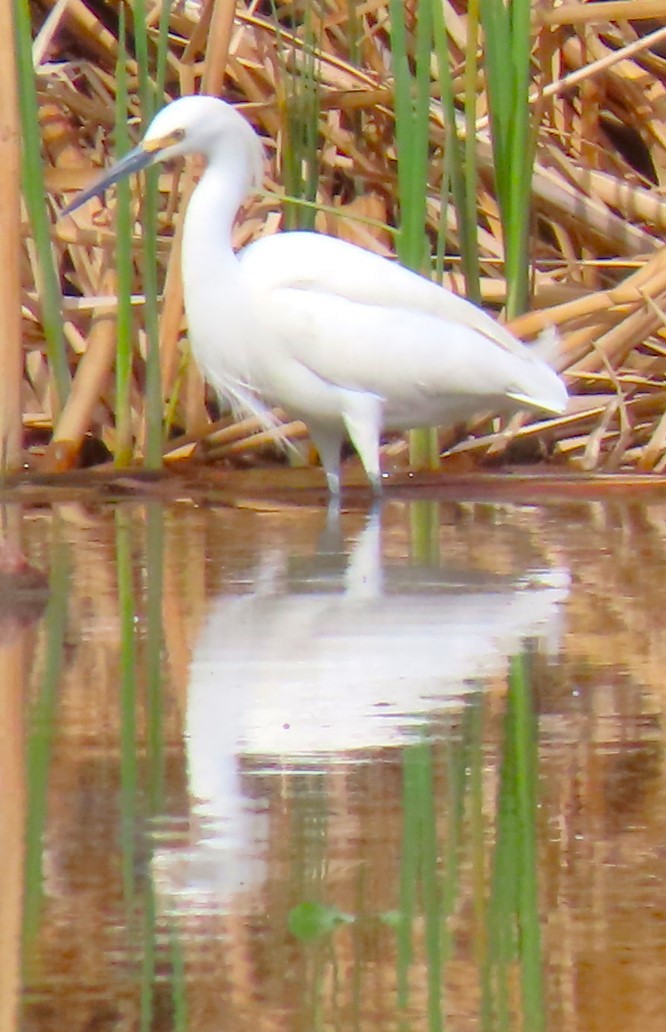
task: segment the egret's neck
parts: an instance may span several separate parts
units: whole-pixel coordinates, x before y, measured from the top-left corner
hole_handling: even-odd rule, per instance
[[[190,200],[184,221],[182,263],[186,297],[189,290],[194,290],[205,281],[225,273],[231,276],[238,267],[232,248],[232,227],[237,212],[247,193],[247,171],[240,160],[229,153],[211,157],[203,175]]]

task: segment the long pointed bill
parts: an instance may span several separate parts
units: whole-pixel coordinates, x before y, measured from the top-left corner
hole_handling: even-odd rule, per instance
[[[88,187],[76,195],[70,203],[62,210],[61,215],[68,215],[87,201],[102,194],[109,187],[128,175],[139,171],[148,166],[158,159],[159,151],[145,148],[142,144],[139,144],[111,167]]]

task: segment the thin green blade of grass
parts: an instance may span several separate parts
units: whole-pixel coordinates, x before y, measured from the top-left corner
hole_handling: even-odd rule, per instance
[[[45,636],[44,669],[38,693],[30,713],[29,732],[26,749],[27,810],[25,834],[25,862],[23,912],[23,935],[24,945],[37,935],[40,924],[44,880],[43,865],[49,777],[53,744],[56,732],[60,681],[65,661],[66,636],[68,619],[68,603],[71,579],[69,555],[67,547],[58,535],[52,551],[49,578],[49,599],[43,623]],[[55,523],[56,533],[60,525]]]
[[[63,330],[60,290],[51,247],[51,231],[44,199],[46,195],[42,161],[38,106],[32,58],[31,12],[27,0],[14,0],[15,53],[17,65],[19,106],[22,137],[22,176],[24,197],[30,220],[38,263],[40,281],[37,285],[41,303],[41,310],[49,367],[55,388],[57,411],[61,410],[66,402],[71,384]]]
[[[141,104],[142,118],[146,126],[155,113],[156,104],[155,91],[155,83],[151,80],[150,71],[150,62],[149,39],[146,26],[147,10],[144,0],[134,0],[133,7],[133,35],[138,72],[139,93]]]
[[[177,919],[171,919],[169,923],[169,942],[170,972],[169,979],[171,988],[172,1022],[173,1032],[186,1032],[191,1027],[188,1017],[187,995],[188,985],[188,971],[186,962],[185,949],[181,927]]]
[[[526,309],[529,296],[529,239],[531,186],[536,139],[531,127],[531,111],[529,103],[531,40],[531,6],[523,0],[514,4],[515,12],[512,28],[512,61],[514,68],[514,116],[511,146],[513,155],[523,160],[516,160],[516,175],[510,179],[509,186],[512,217],[512,249],[509,267],[509,282],[516,285],[509,293],[509,314],[511,318]]]
[[[361,67],[363,40],[363,23],[362,19],[359,15],[357,3],[353,0],[347,0],[346,4],[347,20],[347,37],[348,57],[351,64],[357,67]]]
[[[424,939],[427,973],[427,996],[428,1032],[439,1032],[443,1029],[442,998],[442,903],[438,872],[438,861],[440,853],[435,806],[433,753],[431,743],[425,741],[417,746],[418,752],[419,837],[420,879],[424,916]]]
[[[392,62],[395,87],[395,105],[399,216],[399,230],[397,238],[397,252],[401,263],[419,272],[424,270],[427,245],[425,229],[428,166],[430,58],[432,34],[432,18],[429,0],[421,0],[415,13],[416,28],[415,51],[415,74],[411,72],[404,12],[401,0],[390,0]]]
[[[418,563],[426,564],[435,568],[440,565],[440,514],[437,504],[429,500],[416,500],[409,506],[410,548],[410,558]]]
[[[508,5],[502,0],[481,0],[480,11],[484,34],[484,47],[487,89],[496,184],[504,237],[505,259],[505,274],[507,282],[507,317],[512,318],[526,310],[529,297],[529,232],[531,183],[535,142],[530,126],[529,91],[531,14],[529,0],[513,0]]]
[[[21,251],[21,151],[17,72],[14,53],[7,48],[6,58],[0,70],[0,124],[3,128],[0,144],[0,188],[4,203],[0,211],[0,264],[3,268],[3,275],[0,281],[0,484],[8,473],[20,470],[22,463],[22,388],[24,357],[22,334],[21,279],[22,264],[18,257]],[[0,5],[0,38],[11,38],[14,30],[12,5]]]
[[[163,449],[163,418],[161,372],[159,349],[158,288],[157,224],[159,198],[157,169],[146,171],[142,219],[144,312],[144,324],[147,337],[145,419],[146,423],[145,464],[149,469],[161,468]],[[154,116],[156,109],[156,86],[150,75],[150,56],[146,6],[144,0],[136,0],[134,7],[134,34],[139,75],[139,91],[143,126],[147,126]]]
[[[535,719],[525,656],[512,657],[507,697],[497,813],[497,830],[493,861],[491,897],[488,913],[488,983],[492,991],[491,1007],[500,1028],[511,1028],[511,1009],[513,966],[518,963],[522,996],[521,1026],[537,1032],[544,1027],[544,1012],[538,903],[536,833],[537,803],[536,785],[538,758],[535,746],[536,734]]]
[[[477,152],[475,127],[476,119],[476,88],[478,68],[478,58],[477,54],[479,27],[478,0],[469,0],[468,13],[465,64],[465,102],[464,106],[466,131],[463,147],[463,155],[464,209],[461,216],[462,220],[463,265],[468,291],[468,297],[477,304],[481,303],[478,234],[478,217],[477,198],[479,181],[477,163]]]
[[[490,971],[488,960],[488,937],[486,933],[488,904],[486,889],[486,814],[484,802],[484,766],[486,758],[484,751],[484,709],[482,690],[468,703],[463,724],[463,739],[468,783],[467,787],[471,857],[469,861],[472,874],[472,902],[474,917],[472,948],[478,973],[480,1004],[480,1027],[485,1030],[492,1027],[490,1023],[491,1004]]]
[[[169,47],[169,27],[171,12],[171,5],[167,3],[162,3],[158,24],[158,36],[156,45],[157,49],[155,79],[155,103],[157,109],[162,105],[165,86],[167,62]]]
[[[396,977],[398,1010],[402,1012],[407,1012],[410,996],[410,971],[413,954],[414,923],[416,915],[417,885],[419,865],[418,839],[419,825],[419,817],[415,799],[418,788],[418,784],[414,762],[414,746],[408,746],[402,752],[403,788],[402,808],[403,822],[399,891],[400,907],[397,934]]]
[[[508,702],[510,715],[515,732],[513,736],[519,838],[518,843],[518,868],[517,917],[523,1015],[523,1027],[539,1032],[545,1025],[542,974],[542,957],[538,902],[536,825],[538,810],[537,787],[538,770],[537,730],[529,679],[528,658],[524,653],[512,658]]]
[[[290,72],[290,62],[283,36],[279,29],[280,23],[277,8],[273,4],[273,16],[277,31],[277,52],[281,73],[281,81],[289,86],[281,91],[280,105],[283,112],[284,144],[281,150],[283,180],[287,197],[284,203],[285,227],[290,230],[314,228],[317,209],[316,202],[319,172],[318,143],[319,139],[320,99],[319,50],[315,28],[316,12],[312,3],[307,3],[304,14],[303,30],[302,63]],[[291,52],[291,63],[299,59],[298,54]]]
[[[510,981],[512,968],[516,958],[516,872],[515,868],[516,830],[516,816],[514,804],[514,781],[508,734],[504,743],[497,811],[496,841],[492,861],[492,870],[490,896],[487,912],[487,950],[482,977],[483,1004],[484,1012],[494,1019],[493,1028],[509,1030],[511,1026]]]
[[[441,945],[442,963],[446,964],[453,954],[455,936],[450,921],[458,899],[462,854],[463,831],[468,784],[469,758],[469,712],[474,703],[468,703],[463,713],[461,741],[448,736],[442,746],[444,750],[447,787],[447,792],[444,804],[447,820],[442,850],[441,931]]]
[[[509,57],[512,42],[509,17],[505,16],[503,0],[481,0],[480,15],[484,33],[484,58],[486,77],[487,100],[493,132],[493,148],[497,157],[495,175],[503,185],[509,174],[507,160],[510,154],[509,148],[512,116],[511,105],[513,94],[512,72],[513,64]]]
[[[135,836],[137,788],[138,784],[136,707],[137,703],[137,687],[135,623],[136,610],[133,585],[134,567],[132,544],[133,540],[132,527],[127,510],[120,507],[116,512],[116,563],[118,582],[118,604],[120,635],[120,803],[123,895],[128,912],[132,911],[135,895]]]
[[[449,197],[452,193],[452,157],[446,146],[443,153],[443,168],[439,194],[439,211],[437,229],[437,245],[433,265],[436,282],[441,283],[443,279],[447,254]]]
[[[164,548],[164,509],[161,503],[149,502],[146,506],[146,531],[145,540],[147,612],[146,641],[147,708],[147,723],[149,774],[148,791],[152,813],[159,813],[163,807],[165,786],[164,699],[162,672],[162,657],[164,638],[162,618],[164,585],[163,578]]]
[[[437,3],[433,5],[433,31],[435,52],[437,59],[439,85],[446,130],[446,168],[450,171],[451,192],[456,215],[462,268],[467,297],[478,305],[481,300],[476,200],[477,184],[476,146],[469,148],[461,139],[454,95],[450,63],[451,59],[448,34],[444,19],[442,5]],[[476,71],[476,41],[468,22],[468,48],[466,70],[470,65],[472,69],[466,77],[466,100],[465,107],[467,127],[466,139],[470,137],[470,109],[474,118]],[[441,232],[446,233],[446,220],[443,216]],[[473,130],[471,135],[474,142]]]
[[[394,81],[399,213],[399,229],[397,237],[397,253],[402,264],[421,273],[429,263],[425,260],[429,252],[426,228],[426,214],[428,177],[430,98],[430,68],[433,34],[432,0],[420,0],[414,14],[416,31],[413,75],[410,65],[404,7],[401,0],[389,0],[391,26],[391,50]],[[437,468],[439,453],[435,430],[416,430],[409,433],[411,463],[418,467]]]
[[[145,304],[145,326],[147,342],[146,363],[146,426],[145,465],[151,469],[159,469],[162,465],[163,441],[163,419],[161,373],[159,346],[157,231],[158,194],[158,180],[156,170],[149,170],[146,176],[142,223],[143,239],[143,281]]]
[[[131,385],[133,358],[133,319],[131,301],[132,276],[131,205],[130,186],[128,179],[122,179],[117,183],[116,228],[116,263],[118,300],[117,321],[116,390],[116,436],[114,454],[116,466],[126,467],[132,462],[133,450],[131,399]],[[119,12],[119,47],[116,68],[116,110],[115,131],[116,159],[120,158],[129,150],[130,142],[127,127],[128,97],[125,39],[125,8],[121,6]]]
[[[141,967],[139,979],[139,989],[140,1009],[138,1026],[140,1032],[151,1032],[155,1027],[155,1019],[161,987],[157,980],[158,934],[159,928],[158,911],[155,888],[152,879],[148,879],[144,896],[143,921],[141,940]]]

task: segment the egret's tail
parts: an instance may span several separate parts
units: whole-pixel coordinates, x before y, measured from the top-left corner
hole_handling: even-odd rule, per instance
[[[518,404],[554,415],[560,415],[566,410],[568,403],[568,393],[564,382],[549,363],[556,361],[560,345],[559,335],[555,327],[549,326],[540,333],[537,343],[529,348],[529,360],[522,369],[517,381],[508,388],[507,395]]]
[[[544,328],[539,335],[535,343],[530,346],[530,353],[549,365],[555,365],[561,346],[561,339],[556,326],[550,325]]]

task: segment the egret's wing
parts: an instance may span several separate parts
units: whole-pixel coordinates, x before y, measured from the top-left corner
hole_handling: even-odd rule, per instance
[[[465,299],[394,262],[344,241],[310,232],[292,232],[277,234],[260,239],[240,253],[239,258],[244,274],[267,290],[285,288],[333,295],[366,305],[410,310],[469,327],[509,352],[522,352],[523,346],[509,331],[485,312]]]
[[[560,413],[566,405],[566,389],[552,369],[534,357],[519,343],[511,353],[468,325],[452,322],[420,310],[388,305],[362,303],[328,292],[281,287],[262,293],[259,303],[266,335],[274,341],[274,352],[280,356],[280,369],[272,368],[273,383],[284,375],[284,391],[305,369],[320,382],[349,390],[372,394],[382,399],[395,415],[395,425],[419,425],[422,419],[426,426],[437,412],[472,412],[485,401],[513,398],[519,403]]]

